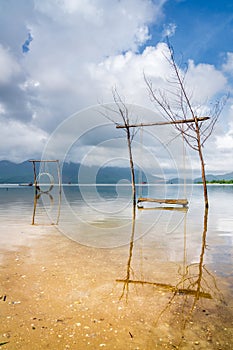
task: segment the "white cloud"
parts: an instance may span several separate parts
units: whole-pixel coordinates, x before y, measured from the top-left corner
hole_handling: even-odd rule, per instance
[[[40,20],[40,27],[34,22],[32,35],[35,37],[34,47],[37,41],[50,42],[50,48],[55,48],[56,52],[61,52],[64,59],[64,50],[69,47],[69,50],[65,51],[65,56],[70,58],[71,54],[76,54],[75,60],[79,60],[79,56],[84,54],[87,61],[91,58],[98,58],[98,54],[105,55],[109,55],[130,49],[137,50],[139,44],[143,43],[148,37],[148,25],[153,22],[158,20],[164,1],[159,0],[154,2],[138,0],[127,0],[117,1],[113,0],[79,1],[64,0],[60,1],[55,0],[47,1],[35,0],[36,9],[44,15]],[[52,19],[52,23],[47,21],[47,16]],[[43,33],[48,35],[41,36]]]
[[[38,117],[33,121],[40,127],[50,130],[65,118],[80,109],[97,103],[99,98],[110,96],[112,85],[111,78],[106,76],[106,81],[103,81],[103,89],[100,89],[102,81],[92,81],[89,69],[90,65],[97,66],[107,58],[118,56],[122,52],[129,52],[133,54],[138,51],[139,47],[146,42],[150,36],[149,29],[150,24],[159,20],[163,5],[165,0],[150,1],[138,0],[124,0],[120,1],[98,0],[94,2],[89,0],[81,1],[64,0],[60,1],[56,0],[44,1],[35,0],[35,4],[37,20],[28,21],[28,27],[33,37],[30,47],[30,52],[24,56],[23,69],[27,74],[26,92],[29,98],[32,114],[36,113]],[[37,82],[38,87],[35,95],[35,89],[30,82]]]
[[[5,109],[4,105],[0,103],[0,115],[4,115],[5,113]]]
[[[223,72],[224,71],[232,75],[233,75],[233,52],[228,52],[226,58],[227,58],[225,63],[224,63],[222,67],[223,68]]]
[[[17,162],[31,158],[31,157],[40,156],[43,148],[48,137],[48,134],[36,127],[30,124],[28,125],[19,121],[9,120],[2,118],[0,121],[0,128],[1,150],[0,159],[2,160],[6,159]]]
[[[192,100],[198,104],[203,104],[207,101],[213,98],[217,94],[223,91],[227,84],[227,80],[223,73],[215,68],[213,65],[205,64],[201,64],[195,65],[193,61],[189,60],[188,68],[187,73],[186,79],[187,83],[187,87],[190,92],[190,96],[192,96]]]
[[[227,153],[228,152],[230,152],[232,155],[233,145],[233,124],[232,122],[229,126],[229,130],[224,134],[222,135],[218,135],[216,138],[216,143],[217,149],[218,149]]]
[[[144,43],[145,42],[152,37],[151,36],[150,34],[149,36],[149,30],[147,26],[140,26],[137,30],[135,36],[136,41],[139,45]]]
[[[128,102],[149,105],[149,97],[143,77],[143,72],[152,81],[154,89],[165,90],[167,91],[172,89],[175,84],[171,84],[173,74],[171,67],[166,58],[169,54],[166,43],[159,43],[154,47],[146,47],[144,51],[139,54],[129,51],[124,54],[116,55],[110,57],[98,64],[93,63],[89,65],[90,76],[91,80],[98,82],[98,92],[104,94],[104,89],[115,86],[119,87],[119,90]],[[193,104],[198,106],[202,105],[202,112],[208,110],[207,102],[223,91],[226,86],[227,80],[221,71],[217,70],[214,66],[207,64],[196,64],[190,59],[186,76],[186,87],[189,92]]]
[[[164,30],[162,35],[164,38],[167,37],[172,37],[175,33],[177,27],[175,23],[170,23],[164,27]]]
[[[90,79],[98,84],[99,98],[105,96],[110,99],[112,99],[111,94],[111,87],[117,86],[119,92],[125,98],[127,102],[150,106],[149,98],[143,76],[144,72],[148,77],[153,77],[154,85],[162,87],[164,85],[169,74],[169,65],[167,61],[164,57],[164,54],[167,50],[167,45],[160,43],[155,47],[146,47],[144,51],[140,54],[129,51],[123,54],[112,56],[97,64],[89,64]],[[106,96],[106,87],[108,87],[108,92]]]
[[[10,52],[9,49],[4,48],[0,43],[0,85],[3,84],[10,82],[14,76],[18,74],[20,70],[20,67],[16,60]]]
[[[54,0],[47,1],[45,0],[35,0],[35,8],[42,13],[45,14],[55,20],[59,21],[63,19],[65,15],[79,15],[86,20],[93,23],[100,23],[103,12],[98,6],[98,1],[95,5],[91,0],[60,0],[62,1]]]

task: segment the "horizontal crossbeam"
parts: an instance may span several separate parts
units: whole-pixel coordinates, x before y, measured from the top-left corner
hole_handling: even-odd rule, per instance
[[[36,162],[34,163],[39,162],[59,162],[59,160],[29,160],[29,162]]]
[[[131,128],[142,127],[153,126],[157,126],[173,124],[181,124],[192,123],[196,121],[201,122],[210,119],[209,117],[196,117],[198,118],[188,119],[176,120],[172,121],[160,122],[142,123],[137,124],[119,125],[121,124],[116,125],[116,128],[120,129],[121,128]]]

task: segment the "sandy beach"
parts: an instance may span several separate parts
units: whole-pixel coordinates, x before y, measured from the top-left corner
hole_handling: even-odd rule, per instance
[[[0,342],[2,349],[90,349],[165,349],[208,349],[229,350],[232,345],[233,333],[232,300],[228,286],[219,277],[216,283],[222,288],[217,297],[212,299],[202,298],[193,304],[194,297],[183,294],[175,295],[173,291],[165,288],[162,284],[173,284],[177,282],[176,266],[172,263],[160,264],[152,261],[144,251],[144,260],[151,260],[141,280],[160,281],[161,285],[131,284],[127,285],[116,280],[126,278],[129,246],[113,249],[99,249],[83,246],[63,236],[55,226],[37,226],[12,224],[4,227],[6,237],[13,232],[21,240],[19,245],[10,250],[6,248],[1,250],[1,290],[0,294],[1,314],[1,335]]]

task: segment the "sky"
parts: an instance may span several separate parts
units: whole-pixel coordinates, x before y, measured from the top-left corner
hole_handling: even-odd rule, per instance
[[[228,98],[211,138],[206,142],[204,150],[207,169],[207,173],[224,173],[233,171],[233,100],[232,96],[233,80],[233,2],[226,0],[36,0],[0,0],[0,159],[21,162],[31,158],[40,158],[48,142],[57,137],[57,129],[60,136],[54,156],[59,157],[59,149],[66,149],[66,159],[76,161],[87,159],[88,165],[110,164],[112,160],[127,157],[127,149],[122,141],[117,144],[108,141],[120,136],[113,128],[100,128],[105,121],[96,108],[101,105],[113,102],[112,89],[116,88],[125,103],[139,106],[134,117],[141,122],[154,120],[153,111],[157,121],[161,119],[153,102],[150,97],[143,77],[144,73],[152,82],[156,89],[165,89],[169,79],[169,68],[166,58],[167,48],[165,38],[169,36],[180,70],[187,69],[186,77],[187,89],[192,92],[192,101],[196,109],[202,106],[201,111],[207,111],[210,105],[228,93]],[[76,115],[74,125],[66,129],[68,118]],[[195,171],[199,171],[198,159],[193,155],[192,162]],[[148,148],[153,154],[153,140],[148,136]],[[147,118],[144,112],[149,110],[153,112]],[[154,137],[161,132],[153,130]],[[64,159],[64,151],[60,152]]]

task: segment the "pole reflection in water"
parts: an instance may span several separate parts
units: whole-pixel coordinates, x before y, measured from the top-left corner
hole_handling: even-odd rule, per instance
[[[166,311],[170,310],[172,313],[172,306],[174,306],[173,302],[176,297],[182,298],[184,302],[180,302],[180,306],[179,311],[181,325],[184,329],[192,314],[195,310],[198,302],[203,299],[202,307],[205,305],[204,300],[207,299],[216,299],[223,302],[223,297],[220,291],[217,286],[215,278],[211,273],[206,267],[204,263],[204,258],[205,252],[207,248],[207,238],[208,216],[208,208],[205,208],[204,215],[203,225],[202,240],[200,250],[199,262],[183,266],[183,271],[182,271],[180,280],[175,287],[171,286],[173,292],[167,304],[161,311],[157,318],[155,322],[157,323]],[[185,262],[186,243],[186,215],[185,213],[184,228],[184,260]],[[174,304],[177,306],[177,303]]]
[[[134,236],[137,223],[135,208],[133,208],[131,237],[127,264],[126,269],[126,277],[123,279],[117,279],[116,281],[123,284],[122,294],[120,296],[120,300],[125,296],[126,302],[130,302],[130,285],[139,286],[152,286],[155,294],[155,297],[162,293],[168,294],[168,300],[166,297],[166,302],[159,305],[160,310],[156,315],[154,322],[154,326],[158,325],[159,321],[163,322],[163,318],[169,315],[169,318],[176,318],[176,323],[180,325],[181,331],[185,329],[197,307],[198,302],[201,302],[201,307],[205,312],[205,301],[214,299],[223,302],[223,297],[217,286],[215,278],[207,268],[204,262],[204,258],[207,247],[208,209],[205,209],[203,221],[203,230],[201,234],[201,241],[199,261],[196,263],[187,264],[186,257],[187,247],[188,243],[187,238],[187,210],[183,210],[184,214],[183,222],[184,226],[183,262],[179,267],[176,274],[178,281],[177,283],[163,283],[163,281],[157,281],[149,280],[148,277],[145,279],[134,279],[135,271],[132,265],[133,252],[135,243]],[[139,295],[141,290],[144,295],[145,289],[141,289],[136,291]],[[155,209],[165,210],[170,210],[167,208],[160,208]],[[171,210],[175,210],[173,207]]]
[[[34,201],[32,219],[32,225],[36,225],[36,216],[40,221],[38,224],[48,223],[47,219],[49,218],[49,223],[56,226],[59,222],[61,207],[61,183],[59,163],[57,160],[51,160],[47,161],[39,160],[32,160],[34,175]],[[37,164],[40,164],[40,170],[37,169]],[[48,169],[48,164],[50,165]]]
[[[132,283],[131,276],[132,269],[131,266],[132,259],[133,253],[134,242],[135,234],[136,216],[136,205],[133,205],[132,220],[132,225],[130,241],[129,248],[129,253],[127,265],[127,269],[126,276],[125,280],[117,280],[117,282],[123,282],[123,289],[122,294],[120,298],[121,300],[125,294],[126,292],[126,299],[128,302],[129,284],[130,283]]]

